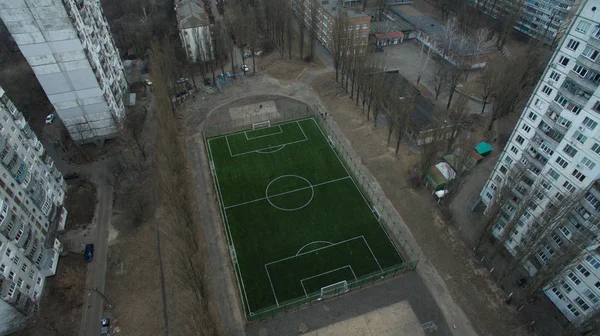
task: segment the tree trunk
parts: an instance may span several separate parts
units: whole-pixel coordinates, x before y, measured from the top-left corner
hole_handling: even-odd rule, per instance
[[[487,97],[484,97],[483,99],[481,113],[479,114],[484,114],[485,108],[487,104]]]
[[[449,98],[447,104],[446,109],[447,111],[450,107],[456,87],[457,86],[452,86],[450,89],[450,91]]]
[[[395,153],[395,155],[397,155],[399,151],[399,146],[400,148],[401,141],[403,137],[402,130],[398,130],[398,134],[396,146]]]

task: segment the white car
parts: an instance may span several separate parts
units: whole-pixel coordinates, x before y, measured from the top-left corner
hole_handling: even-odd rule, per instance
[[[243,64],[239,67],[245,72],[248,72],[249,71],[249,67],[247,65]]]
[[[55,117],[53,113],[50,114],[46,117],[45,122],[47,124],[51,124],[54,120]]]

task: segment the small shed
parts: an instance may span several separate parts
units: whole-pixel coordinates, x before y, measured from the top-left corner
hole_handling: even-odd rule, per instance
[[[432,188],[436,191],[445,189],[448,182],[454,179],[456,175],[454,171],[447,162],[441,162],[432,167],[431,167],[426,176],[427,185],[431,185]]]
[[[490,154],[492,150],[492,148],[488,143],[484,142],[481,142],[475,146],[475,149],[478,154],[482,156],[486,156]]]

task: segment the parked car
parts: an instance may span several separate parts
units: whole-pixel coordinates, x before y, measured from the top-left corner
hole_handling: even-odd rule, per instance
[[[251,55],[251,54],[247,52],[243,54],[243,59],[249,58]]]
[[[524,287],[526,285],[527,281],[527,279],[526,278],[522,278],[517,281],[517,286],[520,287]]]
[[[46,118],[45,121],[46,124],[51,124],[54,120],[55,116],[54,113],[49,114]]]
[[[208,77],[209,78],[204,78],[204,85],[208,85],[208,86],[212,85],[212,78]]]
[[[85,248],[84,256],[84,260],[87,262],[91,262],[93,259],[94,245],[92,244],[87,244]]]
[[[70,173],[66,175],[64,175],[64,179],[66,180],[70,180],[79,178],[79,174],[75,172],[71,172],[73,173]]]
[[[149,79],[145,79],[144,82],[147,86],[152,86],[153,84]]]
[[[102,318],[101,321],[101,326],[106,327],[110,326],[110,319],[106,318]]]
[[[233,75],[229,72],[227,72],[226,71],[225,76],[229,78],[233,77]]]
[[[254,52],[255,56],[260,56],[263,52],[263,50],[262,49],[258,49],[255,53]]]
[[[249,67],[247,65],[243,64],[241,65],[241,69],[245,72],[249,71]]]

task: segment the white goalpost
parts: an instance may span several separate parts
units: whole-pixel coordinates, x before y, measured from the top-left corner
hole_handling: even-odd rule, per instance
[[[270,127],[271,126],[270,121],[271,120],[267,120],[267,121],[258,122],[254,123],[252,123],[252,129],[254,130],[260,128],[266,127]]]
[[[348,284],[346,280],[341,281],[321,288],[321,295],[319,299],[319,300],[327,298],[336,296],[342,293],[345,293],[349,291]]]

